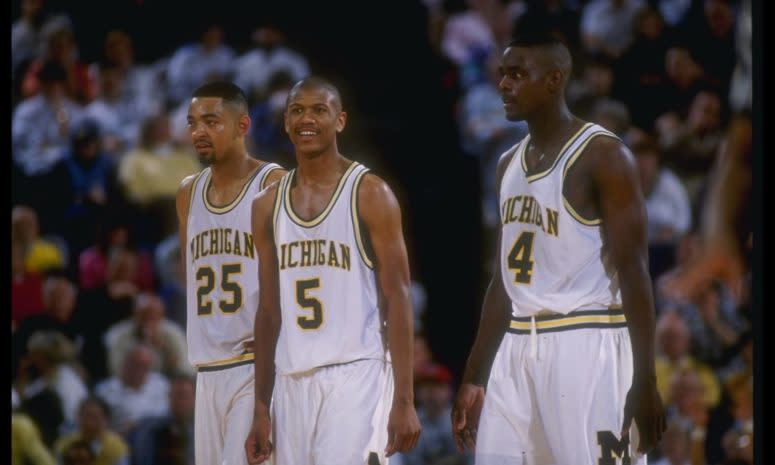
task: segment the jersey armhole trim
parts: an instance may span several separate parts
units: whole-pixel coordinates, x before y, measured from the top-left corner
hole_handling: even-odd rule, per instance
[[[285,188],[285,184],[290,174],[286,174],[281,178],[276,192],[276,196],[273,209],[273,217],[272,221],[273,225],[273,236],[276,237],[277,235],[277,221],[282,203],[282,197],[284,196]]]
[[[601,136],[614,138],[618,140],[618,137],[607,131],[597,131],[588,135],[587,139],[577,148],[567,160],[563,169],[562,178],[562,186],[564,187],[566,175],[571,167],[577,160],[584,151],[589,143],[597,136]],[[564,189],[561,189],[562,200],[567,212],[577,221],[583,225],[588,226],[598,226],[602,224],[602,218],[589,219],[585,218],[574,209],[564,194]]]
[[[363,169],[355,177],[351,194],[351,217],[358,250],[361,257],[365,265],[370,269],[374,269],[374,265],[373,261],[365,249],[365,244],[360,225],[360,219],[358,211],[359,202],[358,201],[358,191],[360,183],[365,174],[368,173],[369,169]]]
[[[282,169],[282,167],[276,164],[272,163],[268,163],[267,166],[268,166],[266,171],[263,175],[262,173],[262,178],[260,182],[259,190],[263,190],[265,188],[270,174],[274,171]]]
[[[206,169],[202,169],[197,175],[194,179],[191,186],[191,190],[189,191],[188,208],[186,222],[188,222],[193,205],[195,194],[196,196],[196,189],[197,185],[205,170]]]

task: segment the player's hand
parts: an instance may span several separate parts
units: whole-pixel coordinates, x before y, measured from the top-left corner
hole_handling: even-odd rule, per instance
[[[454,401],[451,416],[453,437],[459,452],[464,453],[466,447],[473,451],[475,450],[475,444],[480,415],[483,405],[485,392],[483,387],[475,384],[466,383],[461,385]]]
[[[255,465],[260,464],[268,459],[273,450],[273,446],[270,440],[271,422],[268,412],[256,412],[253,421],[250,432],[245,443],[245,449],[248,462],[251,465]]]
[[[388,458],[396,452],[407,452],[415,447],[421,431],[420,423],[413,404],[409,403],[394,402],[389,416],[388,427],[388,442],[384,452]]]
[[[652,376],[639,378],[636,374],[633,383],[627,395],[624,410],[624,421],[622,426],[621,437],[628,436],[633,419],[638,427],[639,439],[637,453],[645,454],[654,448],[659,442],[666,427],[666,421],[664,409],[656,384],[656,378]]]

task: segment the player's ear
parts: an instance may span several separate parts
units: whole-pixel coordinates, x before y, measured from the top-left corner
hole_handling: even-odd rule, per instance
[[[249,130],[251,125],[251,121],[250,117],[246,114],[242,114],[238,121],[238,126],[240,135],[243,136],[247,134]]]
[[[547,79],[549,87],[550,92],[554,94],[554,93],[561,92],[563,88],[564,76],[561,70],[555,69],[547,74]]]
[[[346,125],[347,115],[348,114],[344,111],[340,111],[338,115],[337,116],[337,120],[336,129],[337,133],[341,133]]]

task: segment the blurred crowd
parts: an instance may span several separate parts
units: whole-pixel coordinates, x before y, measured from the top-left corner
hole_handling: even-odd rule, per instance
[[[21,0],[21,15],[12,22],[12,406],[13,464],[193,464],[194,371],[187,361],[185,330],[185,286],[178,242],[174,199],[180,179],[202,169],[189,143],[185,120],[189,95],[200,83],[230,78],[249,95],[251,123],[250,152],[287,167],[293,165],[293,151],[281,123],[285,99],[293,83],[313,71],[304,52],[288,46],[282,28],[264,23],[250,31],[250,46],[239,50],[224,41],[223,24],[207,24],[197,39],[152,62],[137,62],[132,35],[118,28],[105,33],[100,56],[89,62],[81,57],[73,19],[66,11],[52,11],[43,0]],[[526,125],[505,120],[498,90],[500,52],[518,30],[547,26],[567,41],[574,55],[574,73],[566,94],[575,115],[600,124],[622,137],[634,154],[647,207],[650,269],[657,305],[657,375],[659,389],[669,413],[669,427],[658,450],[650,454],[650,463],[677,465],[731,465],[752,463],[753,389],[750,281],[751,218],[747,206],[750,193],[751,109],[751,4],[746,0],[423,0],[427,21],[427,39],[443,66],[436,83],[449,95],[463,153],[478,160],[484,247],[482,274],[489,273],[498,211],[494,180],[497,157],[527,133]],[[415,283],[413,298],[416,315],[416,398],[424,432],[415,450],[390,461],[402,465],[472,464],[472,456],[456,453],[448,419],[455,380],[427,343],[422,315],[426,297],[421,283]]]

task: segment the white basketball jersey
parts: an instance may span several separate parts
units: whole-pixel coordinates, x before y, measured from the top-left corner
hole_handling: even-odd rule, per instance
[[[381,330],[382,322],[378,308],[378,294],[373,264],[365,249],[357,209],[357,188],[364,174],[369,170],[354,161],[341,178],[327,206],[316,218],[305,221],[294,212],[290,193],[297,170],[292,170],[283,177],[278,190],[274,211],[274,234],[279,264],[280,298],[282,321],[275,357],[277,372],[281,374],[300,373],[317,367],[348,362],[360,359],[386,359]]]
[[[269,172],[281,167],[275,163],[265,163],[255,173],[231,204],[223,206],[216,206],[209,203],[206,196],[211,184],[211,170],[207,167],[196,176],[191,192],[186,241],[187,309],[187,338],[189,363],[198,367],[223,365],[252,358],[252,354],[245,354],[243,343],[253,339],[253,323],[258,304],[258,259],[252,238],[251,219],[251,203],[256,194],[260,191]]]
[[[595,136],[617,137],[597,124],[587,123],[566,143],[552,166],[543,172],[528,176],[525,154],[530,138],[529,134],[512,149],[515,153],[505,171],[502,181],[499,199],[502,233],[502,239],[499,259],[504,286],[512,302],[513,316],[529,316],[543,310],[566,314],[574,310],[603,309],[622,305],[617,277],[604,252],[600,219],[590,221],[578,215],[563,196],[563,184],[566,172]]]

